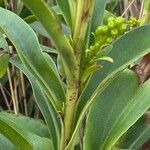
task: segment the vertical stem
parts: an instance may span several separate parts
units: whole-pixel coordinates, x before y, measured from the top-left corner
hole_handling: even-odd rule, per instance
[[[64,150],[65,140],[65,136],[64,127],[64,123],[60,115],[61,130],[61,137],[59,150]]]
[[[76,17],[76,9],[77,5],[76,7],[77,3],[76,0],[70,0],[68,1],[69,3],[71,13],[72,27],[71,31],[74,31],[75,25],[75,21],[74,21]]]
[[[17,89],[18,85],[18,82],[16,77],[13,78],[14,91],[13,89],[14,93],[13,91],[15,98],[15,100],[18,113],[19,111],[19,106],[18,102],[19,104],[18,97],[18,93]],[[13,66],[12,66],[13,68],[15,67]],[[14,71],[16,71],[15,68]]]
[[[9,103],[6,95],[1,83],[0,84],[0,89],[2,93],[4,99],[7,107],[9,111],[10,113],[11,111],[10,104]]]
[[[72,130],[73,121],[74,113],[75,110],[74,110],[77,98],[78,93],[78,89],[76,83],[73,85],[68,87],[67,90],[67,94],[66,96],[67,100],[65,106],[66,109],[65,110],[64,122],[65,130],[65,139],[66,141],[64,142],[68,142],[70,138]]]
[[[9,9],[9,4],[7,0],[4,0],[4,4],[6,9]]]
[[[144,3],[144,7],[143,12],[141,16],[141,25],[146,24],[150,22],[150,0],[145,0]]]
[[[77,8],[76,17],[74,21],[74,25],[73,42],[73,47],[75,54],[75,59],[76,57],[75,64],[74,76],[71,79],[73,80],[67,80],[67,88],[66,99],[64,117],[64,145],[66,146],[69,141],[71,137],[72,131],[73,133],[74,119],[76,110],[76,105],[80,92],[80,80],[81,62],[82,53],[85,49],[85,39],[88,27],[91,17],[92,12],[94,7],[94,4],[95,0],[87,0],[83,1],[81,0],[77,0]]]
[[[17,1],[15,0],[11,0],[11,4],[12,10],[14,13],[17,13]]]
[[[7,70],[8,77],[10,88],[12,98],[14,110],[14,112],[17,116],[18,112],[16,102],[14,93],[13,88],[11,76],[9,68]]]
[[[20,72],[21,82],[22,91],[23,99],[24,107],[25,115],[27,116],[28,115],[27,106],[27,99],[25,86],[24,77],[22,72]]]

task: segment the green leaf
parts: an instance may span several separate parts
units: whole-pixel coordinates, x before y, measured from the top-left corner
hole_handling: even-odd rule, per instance
[[[37,21],[37,19],[34,15],[30,15],[25,18],[24,19],[25,22],[29,24],[31,24],[36,21]]]
[[[150,88],[150,81],[148,81],[142,85],[140,85],[135,73],[130,71],[126,72],[124,72],[109,85],[102,94],[98,95],[95,100],[91,108],[87,118],[85,135],[84,142],[84,150],[90,150],[94,149],[105,150],[110,150],[122,135],[139,119],[150,106],[150,98],[149,100],[150,94],[149,90]]]
[[[42,50],[42,52],[50,53],[51,55],[51,53],[57,55],[58,54],[56,50],[56,49],[51,48],[44,45],[40,45],[40,46]]]
[[[2,33],[0,33],[0,78],[3,77],[7,70],[8,65],[9,61],[9,55],[7,54],[8,48],[9,50],[8,45]]]
[[[4,49],[2,50],[4,51],[8,51],[9,49],[9,47],[7,43],[5,37],[4,39],[4,35],[0,32],[0,48]]]
[[[121,145],[120,147],[122,148],[139,149],[145,142],[149,140],[150,136],[150,127],[149,123],[146,122],[146,115],[145,115],[139,119],[128,131],[122,138],[121,141]]]
[[[6,150],[4,149],[9,150],[16,150],[17,149],[6,137],[1,134],[0,135],[0,149],[2,150]]]
[[[7,70],[8,65],[9,61],[9,55],[7,54],[1,54],[0,57],[0,78],[4,76]]]
[[[48,5],[42,0],[36,0],[32,1],[26,0],[22,0],[24,3],[33,13],[38,19],[44,27],[47,32],[51,38],[61,56],[62,61],[65,72],[65,74],[68,80],[71,81],[75,79],[73,78],[75,73],[76,63],[75,65],[76,60],[74,55],[74,51],[67,38],[63,32],[61,26],[60,22],[58,20],[57,15],[50,6],[49,8]],[[50,19],[47,19],[48,18]]]
[[[43,36],[49,38],[49,36],[45,29],[44,28],[38,21],[35,21],[29,24],[33,30],[37,33],[38,33]]]
[[[29,24],[35,32],[45,37],[49,38],[49,36],[47,32],[44,28],[40,22],[36,21],[33,22]],[[71,32],[70,34],[70,31],[69,27],[64,24],[62,24],[62,29],[63,33],[67,36],[70,36]]]
[[[62,16],[63,15],[66,22],[70,27],[72,26],[71,23],[71,13],[69,3],[69,1],[67,0],[63,1],[65,0],[56,0],[56,1],[60,8],[62,12]]]
[[[39,120],[27,117],[20,114],[18,115],[16,115],[4,112],[1,112],[0,114],[4,115],[15,124],[21,128],[25,130],[27,130],[39,136],[44,137],[50,138],[48,129],[47,127],[42,120]]]
[[[91,32],[94,32],[97,27],[102,24],[103,20],[103,17],[106,4],[107,0],[95,0],[95,4],[94,8],[93,13],[91,24]]]
[[[24,150],[28,149],[29,150],[37,149],[38,147],[38,150],[43,150],[43,147],[45,150],[49,150],[51,147],[51,140],[47,138],[43,137],[41,137],[26,130],[17,125],[17,121],[15,124],[11,119],[9,119],[6,117],[8,116],[3,113],[0,113],[0,133],[4,135],[6,137],[18,148]]]
[[[46,54],[48,53],[43,53],[43,55],[48,64],[53,70],[53,71],[56,75],[57,76],[59,77],[59,75],[56,65],[53,60],[50,56],[51,55]]]
[[[69,144],[71,144],[78,130],[86,112],[87,112],[90,106],[95,99],[97,95],[104,91],[105,89],[122,71],[135,61],[147,53],[150,52],[150,44],[149,39],[150,29],[150,25],[146,25],[138,28],[126,34],[119,39],[115,42],[114,43],[112,48],[109,52],[107,56],[112,58],[114,61],[114,63],[110,64],[106,62],[100,63],[103,67],[103,69],[95,73],[90,80],[87,87],[84,91],[80,98],[79,98],[77,111],[76,114],[76,121],[77,123],[73,134]]]
[[[49,101],[46,96],[45,96],[43,91],[38,83],[35,78],[21,62],[18,57],[15,57],[11,59],[11,63],[20,69],[28,78],[32,86],[32,87],[35,97],[36,102],[43,115],[44,118],[49,129],[50,137],[52,141],[54,150],[57,150],[59,146],[60,136],[60,132],[58,118],[59,114],[56,112],[55,111],[49,102]]]
[[[34,32],[23,20],[13,13],[9,11],[2,8],[0,8],[0,27],[5,33],[11,41],[15,47],[18,53],[21,60],[28,69],[35,77],[41,85],[41,86],[44,90],[56,109],[61,109],[62,102],[65,101],[65,96],[63,88],[60,82],[60,78],[58,78],[53,71],[53,70],[48,64],[43,55],[37,38]],[[14,22],[13,24],[11,23]]]

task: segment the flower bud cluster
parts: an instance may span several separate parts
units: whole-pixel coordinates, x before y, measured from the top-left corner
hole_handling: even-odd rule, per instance
[[[130,17],[128,25],[129,23],[130,27],[130,28],[134,28],[140,26],[140,21],[133,17]]]
[[[83,81],[87,81],[86,80],[90,75],[91,74],[96,71],[100,68],[102,68],[99,63],[98,65],[97,62],[102,60],[105,61],[113,62],[113,59],[109,57],[106,56],[108,51],[112,49],[111,43],[116,39],[127,32],[136,27],[140,25],[139,21],[132,17],[128,20],[127,20],[122,17],[109,17],[106,23],[107,24],[102,25],[97,28],[93,34],[95,38],[95,40],[94,44],[89,47],[86,51],[86,55],[84,61],[83,69],[83,73],[82,77]]]
[[[109,17],[107,21],[106,25],[102,25],[97,28],[93,34],[95,38],[95,43],[92,45],[87,49],[87,53],[88,57],[92,57],[96,55],[99,50],[101,50],[106,46],[110,44],[116,39],[127,32],[129,30],[138,26],[139,26],[139,21],[135,19],[137,18],[131,17],[128,22],[125,18],[121,17]]]

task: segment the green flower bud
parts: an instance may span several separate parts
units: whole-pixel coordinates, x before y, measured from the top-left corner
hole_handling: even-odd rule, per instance
[[[114,22],[116,18],[114,17],[109,17],[108,20],[108,22],[113,21]]]
[[[89,53],[90,51],[90,49],[86,49],[86,53]]]
[[[121,24],[125,23],[125,19],[122,17],[117,17],[116,20],[115,20],[117,25],[121,25]]]
[[[134,17],[130,17],[129,21],[129,25],[134,28],[135,26],[136,28],[139,24],[139,21]]]
[[[111,29],[111,35],[113,36],[117,36],[119,33],[117,29],[113,29],[112,31]]]
[[[109,37],[106,39],[106,41],[109,45],[110,44],[113,42],[113,38]]]
[[[105,35],[108,31],[108,26],[104,25],[103,28],[103,32]]]
[[[121,33],[124,33],[127,29],[127,23],[126,25],[125,23],[121,25],[120,28]]]
[[[115,22],[113,21],[109,21],[107,25],[109,26],[107,27],[111,29],[115,27]]]
[[[99,49],[100,46],[98,42],[94,45],[95,50]]]
[[[90,47],[91,52],[92,51],[96,50],[95,49],[95,48],[92,44]]]
[[[96,29],[95,34],[97,36],[103,33],[103,26],[100,26]]]

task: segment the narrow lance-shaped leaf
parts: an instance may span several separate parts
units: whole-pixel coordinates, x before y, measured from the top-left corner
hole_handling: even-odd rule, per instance
[[[65,72],[65,74],[68,80],[73,80],[75,72],[76,64],[75,65],[76,60],[74,54],[73,49],[70,44],[68,40],[62,31],[61,26],[57,18],[56,12],[55,14],[51,7],[48,7],[48,6],[44,1],[40,0],[28,1],[30,0],[22,0],[24,3],[33,13],[38,19],[45,28],[45,29],[48,33],[57,48],[58,52],[60,53],[63,65]],[[48,18],[50,19],[47,19]]]
[[[58,5],[59,5],[60,8],[62,12],[63,17],[64,15],[64,19],[65,19],[67,24],[71,27],[72,26],[71,21],[71,13],[69,3],[69,1],[67,0],[63,1],[65,0],[56,0]]]
[[[53,70],[48,64],[43,55],[37,38],[36,35],[32,29],[23,20],[13,13],[9,11],[2,8],[0,8],[0,27],[5,33],[11,41],[15,47],[19,55],[19,56],[24,64],[30,71],[40,83],[45,92],[55,107],[61,107],[62,103],[65,99],[65,96],[63,88],[61,85],[60,80],[53,71]],[[12,25],[12,21],[14,22]]]
[[[149,112],[145,114],[144,114],[125,134],[121,139],[121,143],[119,145],[120,148],[133,149],[140,149],[143,144],[147,141],[149,140],[150,136],[150,125],[148,121],[149,121]]]
[[[86,124],[84,143],[84,150],[90,150],[94,149],[105,150],[110,150],[115,144],[122,135],[139,119],[150,106],[150,91],[149,93],[150,87],[150,81],[148,81],[142,85],[140,83],[135,73],[130,71],[127,72],[125,71],[110,84],[105,90],[102,94],[98,95],[90,110]]]
[[[52,108],[47,98],[44,94],[43,91],[38,83],[34,77],[29,71],[21,62],[18,57],[15,57],[11,59],[11,63],[13,64],[21,70],[28,78],[32,86],[32,88],[34,92],[36,102],[43,115],[46,122],[48,126],[51,140],[52,140],[54,150],[57,150],[59,146],[60,135],[59,122],[57,116],[58,118],[58,113]]]
[[[92,18],[92,19],[91,23],[92,21],[91,26],[91,32],[94,32],[97,27],[102,24],[103,20],[103,17],[106,4],[107,0],[95,0],[95,4],[93,13]]]
[[[51,138],[50,137],[50,136],[48,132],[48,128],[44,122],[43,120],[31,118],[26,116],[24,116],[20,114],[17,115],[5,112],[0,112],[0,115],[3,115],[7,117],[7,119],[11,120],[12,122],[21,128],[29,131],[32,133],[33,133],[41,137]]]
[[[0,33],[0,79],[6,72],[9,61],[9,54],[7,53],[8,51],[8,45],[2,33]]]
[[[7,54],[0,54],[0,78],[3,77],[3,76],[6,72],[8,66],[9,60],[9,55]]]
[[[4,135],[0,134],[0,149],[4,150],[2,149],[12,150],[16,150],[16,147],[11,143],[13,142],[9,142],[11,141],[7,139]]]
[[[51,140],[47,138],[41,137],[28,131],[23,129],[15,123],[9,118],[9,119],[6,117],[8,116],[3,113],[0,113],[0,125],[1,123],[0,129],[0,133],[7,137],[12,143],[16,145],[17,148],[24,150],[28,149],[29,150],[37,149],[38,148],[39,150],[43,150],[43,147],[45,150],[49,150],[50,147],[51,149]]]

